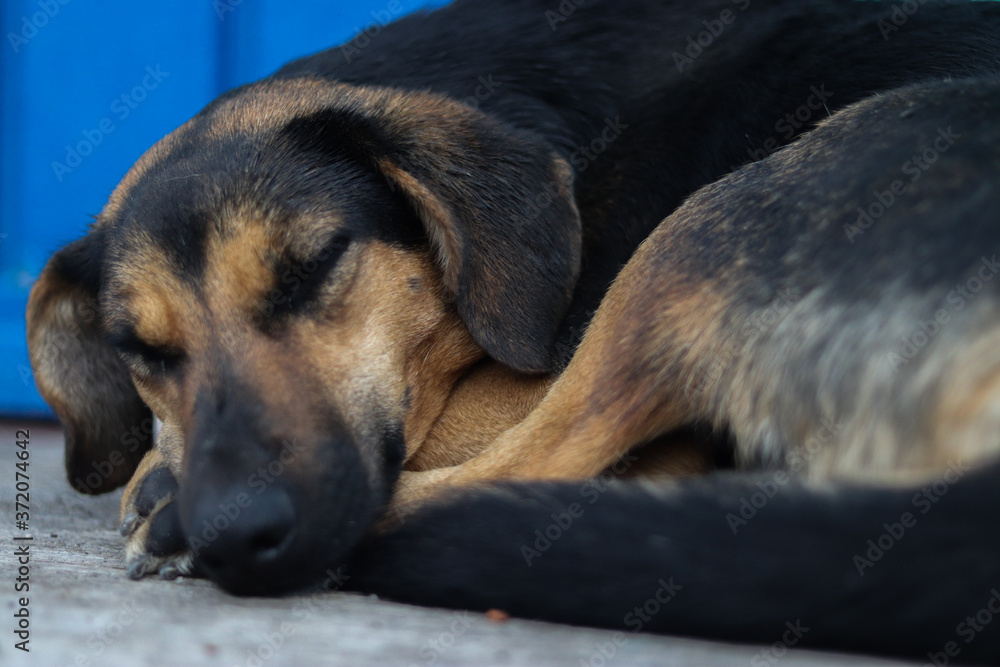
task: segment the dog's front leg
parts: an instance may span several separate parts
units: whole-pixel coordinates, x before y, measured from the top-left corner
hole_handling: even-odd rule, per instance
[[[173,456],[180,447],[172,447],[174,435],[167,428],[161,434],[155,447],[146,454],[126,488],[122,499],[120,516],[121,524],[120,532],[126,540],[125,552],[128,576],[136,580],[147,574],[158,573],[161,578],[168,579],[193,573],[193,555],[190,551],[181,527],[176,498],[179,488],[177,480],[180,463],[179,456]]]

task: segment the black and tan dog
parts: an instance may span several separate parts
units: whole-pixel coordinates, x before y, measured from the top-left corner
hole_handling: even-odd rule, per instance
[[[459,2],[441,10],[406,18],[370,37],[290,64],[271,78],[227,93],[147,152],[123,180],[88,235],[55,255],[34,288],[28,310],[29,341],[39,387],[66,426],[68,476],[79,491],[103,492],[131,480],[122,503],[130,575],[184,573],[193,564],[230,591],[275,593],[311,585],[355,548],[397,485],[397,503],[419,499],[438,486],[507,478],[580,478],[598,474],[632,449],[678,428],[704,422],[732,433],[740,465],[781,464],[802,444],[824,435],[820,453],[807,452],[809,475],[916,479],[959,457],[970,461],[989,452],[989,359],[957,355],[966,341],[987,350],[987,318],[938,329],[932,345],[888,374],[874,362],[946,282],[969,268],[959,248],[980,250],[993,239],[979,218],[993,190],[966,191],[973,169],[937,172],[894,197],[847,241],[840,220],[859,206],[858,195],[896,154],[850,155],[839,143],[907,152],[914,141],[953,141],[954,135],[927,135],[918,91],[851,107],[794,150],[783,151],[704,191],[659,228],[604,299],[609,284],[642,241],[691,193],[742,163],[767,156],[841,107],[908,83],[1000,72],[1000,8],[987,3],[919,4],[913,13],[880,3],[832,2],[599,2],[553,6],[537,1]],[[452,604],[488,605],[489,585],[462,594],[434,572],[414,583],[368,569],[355,579],[399,597]],[[576,597],[536,608],[498,596],[497,601],[522,614],[606,624]],[[670,614],[648,628],[763,639],[763,622],[706,627],[696,613],[688,625]],[[677,472],[704,471],[712,455],[664,443],[659,468]],[[371,547],[372,564],[400,558],[395,547],[429,528],[426,516]],[[969,235],[932,224],[936,204],[969,212]],[[724,508],[733,491],[708,485],[688,519],[705,524],[705,502]],[[652,553],[672,543],[670,528],[647,530],[649,516],[634,518]],[[483,578],[516,576],[482,555]],[[630,566],[594,554],[595,564],[625,575]],[[149,449],[150,414],[164,421],[155,449]],[[520,544],[495,554],[525,568]],[[908,228],[898,222],[908,215],[926,215],[927,225]],[[626,615],[594,591],[612,621]],[[670,570],[634,572],[652,583]],[[784,566],[779,535],[768,551]],[[963,156],[956,139],[940,155]],[[606,593],[618,584],[588,575]],[[720,539],[720,555],[738,551]]]

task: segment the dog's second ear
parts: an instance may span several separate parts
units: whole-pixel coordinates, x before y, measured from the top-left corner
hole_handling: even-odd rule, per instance
[[[539,136],[504,125],[455,101],[433,95],[344,86],[343,106],[327,110],[312,119],[322,126],[324,138],[380,171],[394,189],[402,193],[422,222],[443,273],[445,286],[454,295],[460,315],[476,342],[492,357],[511,368],[529,372],[552,370],[552,348],[560,325],[569,306],[579,270],[582,238],[580,220],[573,196],[572,172],[568,164]]]
[[[152,444],[152,415],[138,395],[127,370],[101,332],[98,297],[104,249],[104,234],[99,229],[62,249],[51,258],[32,289],[27,308],[28,345],[36,383],[42,395],[56,413],[66,430],[65,464],[68,480],[77,491],[92,494],[107,492],[127,482]]]

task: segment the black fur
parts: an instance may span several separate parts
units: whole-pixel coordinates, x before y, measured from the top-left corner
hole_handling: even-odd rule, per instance
[[[225,362],[219,363],[219,374],[198,396],[176,503],[180,521],[201,570],[228,591],[237,594],[277,594],[311,585],[333,554],[343,554],[361,539],[362,534],[388,499],[396,472],[365,460],[337,415],[328,413],[319,443],[299,442],[286,436],[281,419],[268,412],[254,389],[239,381]],[[307,460],[307,466],[292,465]]]
[[[141,517],[145,517],[152,513],[156,506],[161,500],[175,496],[179,488],[176,479],[167,467],[155,470],[145,477],[140,485],[135,498],[135,510]]]
[[[155,556],[166,556],[181,553],[189,549],[186,536],[181,524],[178,506],[176,502],[171,502],[160,510],[152,519],[147,536],[146,543],[149,553]]]
[[[406,602],[479,610],[498,608],[517,616],[632,631],[664,632],[768,644],[780,642],[789,622],[807,628],[796,645],[925,658],[954,642],[960,653],[951,661],[997,663],[1000,651],[1000,540],[994,528],[1000,523],[1000,466],[965,474],[938,497],[936,501],[919,500],[921,489],[895,490],[842,486],[835,490],[811,488],[772,476],[749,477],[726,473],[679,484],[676,489],[652,491],[635,484],[599,482],[502,486],[500,490],[470,493],[416,515],[390,535],[375,540],[358,554],[349,582],[351,588]],[[734,534],[729,517],[741,515],[744,499],[774,493]],[[994,596],[992,621],[968,643],[968,623]],[[659,595],[668,602],[643,608],[665,584],[675,588]],[[879,557],[868,541],[890,545]],[[911,528],[901,524],[907,512],[915,519]],[[566,523],[574,503],[577,517]]]
[[[963,3],[926,2],[896,30],[891,32],[894,4],[848,0],[752,0],[743,12],[734,0],[599,0],[581,4],[563,20],[555,20],[561,4],[545,0],[459,0],[441,10],[409,16],[385,27],[367,43],[354,41],[286,65],[276,77],[319,74],[349,83],[386,85],[439,92],[464,101],[514,127],[538,132],[573,166],[584,235],[582,270],[570,312],[561,326],[558,363],[566,363],[612,278],[647,234],[690,193],[738,166],[772,152],[834,111],[875,92],[925,80],[1000,72],[1000,6],[989,2]],[[679,70],[674,54],[685,55],[689,42],[728,9],[736,18],[696,59]],[[779,123],[809,100],[814,87],[831,95],[798,128]],[[627,126],[594,160],[581,150],[601,135],[609,122]]]
[[[102,268],[105,257],[106,235],[104,229],[96,228],[88,235],[70,243],[53,256],[52,262],[53,270],[62,280],[78,286],[94,296],[94,302],[91,307],[96,308],[96,296],[100,289],[102,274]]]
[[[279,260],[273,274],[276,278],[274,288],[271,293],[281,295],[269,316],[260,318],[262,328],[269,333],[280,329],[280,323],[288,320],[291,316],[307,312],[314,308],[322,287],[329,278],[352,239],[342,232],[336,235],[313,257],[302,258],[298,259],[283,257]],[[288,281],[293,276],[292,286],[282,284],[282,280]],[[304,275],[299,283],[298,278]]]

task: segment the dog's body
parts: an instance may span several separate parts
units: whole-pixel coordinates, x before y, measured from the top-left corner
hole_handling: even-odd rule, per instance
[[[639,0],[585,3],[570,12],[535,1],[462,2],[387,26],[375,37],[292,63],[267,80],[227,93],[144,155],[116,190],[90,234],[57,254],[43,273],[29,303],[29,339],[39,387],[67,427],[67,468],[77,489],[100,493],[132,479],[122,503],[131,574],[187,572],[192,563],[234,592],[279,592],[314,583],[358,544],[407,464],[396,502],[418,500],[440,482],[462,485],[504,478],[583,478],[613,467],[622,455],[667,433],[702,422],[732,433],[739,465],[780,465],[798,453],[807,475],[914,479],[996,452],[992,364],[957,352],[967,343],[989,346],[992,299],[971,304],[920,358],[875,368],[913,317],[935,316],[936,291],[969,269],[969,251],[1000,242],[983,217],[996,193],[968,186],[973,174],[996,177],[995,152],[977,153],[956,139],[991,129],[971,108],[995,109],[995,91],[961,83],[970,130],[926,127],[949,119],[935,104],[941,90],[914,91],[849,108],[795,149],[778,149],[841,108],[908,83],[1000,73],[1000,8],[987,3],[927,4],[901,22],[890,5],[850,2],[700,2],[696,8]],[[463,595],[436,570],[417,582],[369,568],[355,579],[399,598],[492,607],[488,568]],[[899,194],[878,178],[917,143],[939,141],[943,167]],[[497,602],[525,615],[614,624],[618,598],[593,594],[607,607],[594,617],[532,604],[528,585]],[[374,546],[371,562],[410,566],[433,513]],[[765,625],[685,623],[671,614],[650,628],[766,640]],[[841,230],[872,187],[889,187],[896,204],[857,234]],[[714,453],[672,443],[660,447],[661,468],[678,473],[706,470]],[[832,632],[813,634],[817,643],[900,651],[906,647]],[[129,435],[151,410],[165,423],[152,451]],[[968,238],[942,227],[936,217],[953,206],[967,212]],[[699,194],[658,228],[685,197],[739,165],[778,152]],[[500,506],[498,525],[521,527],[490,495],[470,506]],[[681,558],[656,551],[658,532],[640,524],[653,558]],[[605,298],[608,285],[653,229],[652,235]],[[850,150],[881,150],[854,166]],[[795,446],[818,441],[822,451],[799,453]],[[625,502],[611,494],[609,517]],[[841,180],[828,194],[820,183]]]
[[[1000,194],[1000,80],[992,78],[901,89],[847,108],[792,146],[703,188],[660,225],[627,265],[605,299],[573,360],[533,414],[492,447],[534,450],[542,462],[669,425],[673,408],[732,429],[740,456],[770,461],[767,475],[721,473],[677,484],[613,484],[613,474],[583,483],[516,485],[467,493],[409,517],[403,526],[367,546],[350,583],[358,589],[421,604],[477,609],[502,608],[516,615],[632,631],[682,632],[734,640],[775,643],[792,623],[797,644],[994,665],[1000,657],[1000,631],[984,622],[999,612],[1000,540],[994,532],[1000,521],[1000,386],[1000,231],[995,218]],[[870,226],[863,215],[881,196],[887,204]],[[905,172],[925,154],[927,170]],[[906,183],[890,205],[893,183]]]

